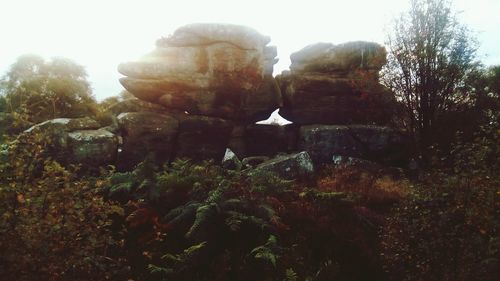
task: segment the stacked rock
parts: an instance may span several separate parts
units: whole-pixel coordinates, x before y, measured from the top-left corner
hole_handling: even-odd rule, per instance
[[[272,75],[277,53],[276,46],[267,46],[269,38],[248,27],[226,24],[191,24],[179,28],[171,36],[157,40],[155,50],[136,61],[121,64],[118,68],[119,72],[127,77],[120,78],[121,84],[140,101],[114,106],[114,113],[118,115],[118,126],[123,139],[121,162],[132,166],[147,154],[152,154],[160,161],[167,161],[177,157],[188,157],[194,159],[222,159],[234,127],[242,127],[268,117],[272,111],[281,106],[281,93],[277,83]]]
[[[171,36],[159,39],[156,44],[156,49],[139,60],[121,64],[118,69],[125,77],[120,79],[121,84],[137,98],[162,105],[173,110],[185,111],[189,114],[223,118],[240,122],[250,123],[267,118],[272,111],[279,107],[281,102],[280,91],[272,76],[273,66],[276,62],[276,47],[266,46],[271,39],[248,27],[225,24],[190,24],[177,29]]]
[[[308,46],[290,56],[291,60],[290,72],[284,73],[279,79],[285,106],[279,111],[280,115],[296,124],[372,124],[385,125],[392,119],[395,106],[394,95],[378,82],[378,72],[386,62],[386,50],[376,43],[359,41],[335,45],[328,43],[320,43]]]
[[[290,71],[283,73],[279,79],[285,105],[280,110],[280,115],[300,126],[298,134],[297,149],[308,151],[315,163],[332,163],[332,159],[339,156],[356,157],[390,163],[396,163],[404,150],[404,138],[397,132],[385,126],[393,119],[397,104],[394,96],[389,90],[379,83],[379,72],[386,62],[386,52],[384,47],[372,42],[357,41],[336,45],[328,43],[320,43],[308,46],[291,55]]]

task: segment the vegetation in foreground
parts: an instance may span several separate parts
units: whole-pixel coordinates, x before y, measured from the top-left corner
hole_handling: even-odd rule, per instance
[[[315,179],[305,182],[284,181],[270,174],[247,175],[244,171],[231,171],[209,162],[195,163],[181,159],[165,167],[157,167],[146,160],[130,172],[116,172],[110,167],[95,175],[84,174],[75,167],[64,167],[50,158],[45,149],[47,139],[42,135],[23,135],[11,144],[9,153],[1,163],[0,204],[0,272],[5,278],[19,280],[425,280],[496,280],[500,258],[500,243],[498,239],[499,211],[498,140],[484,137],[471,144],[457,145],[451,160],[453,169],[436,169],[430,173],[411,178],[396,170],[367,163],[323,167]]]

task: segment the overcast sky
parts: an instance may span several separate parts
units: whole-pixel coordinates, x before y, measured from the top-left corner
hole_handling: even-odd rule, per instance
[[[171,34],[177,27],[194,22],[220,22],[247,25],[272,38],[271,44],[278,46],[278,55],[280,62],[274,67],[278,72],[289,67],[289,54],[307,45],[316,42],[340,43],[353,40],[365,40],[383,43],[392,18],[407,7],[406,0],[308,0],[304,1],[284,0],[216,0],[204,1],[182,0],[168,1],[140,0],[134,1],[116,0],[0,0],[0,77],[4,74],[19,55],[30,53],[40,54],[46,58],[61,56],[69,58],[86,67],[94,94],[99,100],[119,93],[123,89],[118,82],[119,74],[115,68],[121,62],[136,58],[152,50],[156,39]],[[475,31],[481,45],[480,52],[482,61],[486,64],[500,64],[500,0],[455,0],[456,10],[463,11],[460,19]]]

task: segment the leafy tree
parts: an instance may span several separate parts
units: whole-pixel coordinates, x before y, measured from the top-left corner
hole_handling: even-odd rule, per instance
[[[389,50],[388,55],[388,62],[383,76],[385,84],[393,90],[405,107],[404,124],[408,131],[413,134],[423,153],[435,140],[434,135],[439,129],[439,120],[448,112],[469,101],[470,93],[466,78],[478,66],[475,60],[476,50],[476,43],[466,26],[459,22],[449,0],[410,0],[410,9],[395,20],[393,33],[388,36],[387,45]]]
[[[24,120],[28,124],[38,123],[52,118],[65,117],[71,118],[92,115],[95,113],[96,102],[93,97],[89,82],[87,80],[87,75],[83,67],[68,59],[62,58],[54,58],[50,61],[46,61],[39,56],[33,55],[25,55],[18,58],[16,62],[12,65],[6,75],[2,78],[0,86],[0,93],[5,97],[6,107],[6,111]]]

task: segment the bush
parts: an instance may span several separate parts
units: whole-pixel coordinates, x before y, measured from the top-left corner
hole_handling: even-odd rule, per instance
[[[496,136],[499,131],[486,129],[473,143],[456,145],[452,156],[452,167],[426,174],[418,186],[419,192],[395,209],[395,215],[387,220],[387,224],[382,233],[382,253],[386,263],[386,268],[395,280],[497,280],[500,275],[500,241],[499,237],[500,217],[500,182],[499,171],[500,144]]]
[[[337,165],[328,167],[324,170],[317,183],[318,190],[329,191],[343,192],[347,193],[350,197],[363,204],[373,206],[389,206],[402,200],[408,196],[412,190],[411,184],[404,176],[401,172],[395,169],[391,169],[372,163],[365,161],[361,161],[358,163]]]
[[[105,177],[93,178],[77,178],[77,167],[64,167],[46,155],[46,138],[42,135],[22,135],[18,140],[8,146],[7,161],[0,162],[0,247],[0,275],[7,280],[106,280],[117,275],[119,270],[123,269],[122,262],[123,258],[118,254],[120,247],[119,235],[120,227],[115,225],[113,229],[113,217],[123,216],[123,209],[115,203],[104,201],[98,192],[107,179]]]

